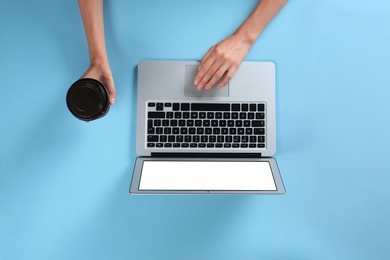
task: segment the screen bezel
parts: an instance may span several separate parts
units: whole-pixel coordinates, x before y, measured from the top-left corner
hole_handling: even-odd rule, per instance
[[[278,166],[274,158],[236,158],[238,159],[230,158],[176,158],[154,157],[137,157],[134,168],[133,175],[130,187],[130,193],[135,194],[284,194],[285,190],[283,182],[281,178]],[[144,161],[218,161],[216,162],[236,161],[243,162],[241,161],[259,162],[268,162],[270,166],[274,181],[275,182],[276,190],[140,190],[139,187],[141,179],[142,169]]]

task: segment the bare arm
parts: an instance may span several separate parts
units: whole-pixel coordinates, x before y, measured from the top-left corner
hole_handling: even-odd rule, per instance
[[[261,33],[273,18],[285,4],[288,0],[260,0],[259,2],[248,18],[244,21],[234,33],[219,43],[211,47],[202,59],[196,76],[194,80],[194,83],[200,91],[203,88],[209,89],[217,83],[222,78],[224,79],[217,85],[221,87],[225,86],[232,77],[235,72],[246,56],[252,46]]]
[[[110,103],[115,104],[115,97],[116,93],[113,79],[108,60],[106,49],[104,31],[103,8],[103,0],[78,0],[80,10],[87,38],[90,60],[90,66],[82,77],[94,78],[102,82],[107,88],[110,94]]]

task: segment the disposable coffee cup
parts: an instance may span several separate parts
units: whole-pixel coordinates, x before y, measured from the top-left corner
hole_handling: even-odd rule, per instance
[[[110,97],[108,92],[105,86],[99,81],[94,79],[88,78],[84,78],[78,80],[72,84],[67,93],[66,100],[69,111],[77,118],[84,121],[90,121],[101,118],[107,114],[109,110],[110,106]]]

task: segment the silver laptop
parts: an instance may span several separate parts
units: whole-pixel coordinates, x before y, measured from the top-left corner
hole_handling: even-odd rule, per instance
[[[136,150],[139,156],[136,160],[129,193],[140,194],[284,194],[285,188],[274,156],[276,149],[275,84],[275,65],[270,62],[243,62],[227,86],[220,88],[216,86],[209,90],[198,91],[193,82],[199,63],[194,61],[183,61],[145,60],[138,63],[137,126]]]

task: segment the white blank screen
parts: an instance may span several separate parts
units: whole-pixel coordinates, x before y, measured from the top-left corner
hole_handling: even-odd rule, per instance
[[[142,190],[238,190],[276,190],[275,184],[269,162],[236,162],[206,161],[202,162],[196,161],[144,161],[142,171],[139,189]]]

